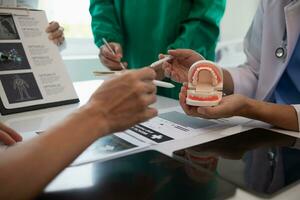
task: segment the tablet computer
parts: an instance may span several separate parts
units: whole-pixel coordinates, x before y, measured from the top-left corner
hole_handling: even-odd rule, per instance
[[[81,166],[68,168],[53,181],[46,189],[39,199],[53,199],[58,200],[63,199],[74,200],[81,199],[90,200],[103,199],[107,200],[120,199],[124,200],[161,199],[178,199],[183,200],[193,199],[197,200],[202,199],[225,199],[231,196],[235,193],[235,186],[219,178],[214,174],[209,173],[197,167],[188,165],[182,162],[179,162],[156,151],[146,151],[141,153],[136,154],[104,162],[97,162]]]
[[[174,158],[196,165],[205,169],[213,174],[217,174],[221,177],[235,185],[261,197],[271,197],[299,182],[300,176],[300,146],[297,138],[264,129],[257,128],[213,141],[174,152]]]

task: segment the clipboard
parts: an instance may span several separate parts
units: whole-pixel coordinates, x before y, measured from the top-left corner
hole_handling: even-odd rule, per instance
[[[58,49],[52,42],[48,40],[48,36],[45,32],[48,22],[45,12],[41,10],[22,8],[12,8],[0,7],[0,113],[4,115],[46,108],[70,104],[79,102],[79,100]]]

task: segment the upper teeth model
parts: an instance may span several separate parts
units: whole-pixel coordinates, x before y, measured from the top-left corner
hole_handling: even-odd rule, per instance
[[[188,105],[197,106],[213,106],[218,105],[222,98],[223,82],[223,74],[222,69],[212,62],[206,60],[202,60],[193,64],[189,71],[188,76],[188,88],[186,102]]]

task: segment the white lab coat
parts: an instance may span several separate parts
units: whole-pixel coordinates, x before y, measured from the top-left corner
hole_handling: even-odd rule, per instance
[[[234,93],[240,94],[260,100],[267,100],[270,96],[286,68],[295,47],[300,31],[300,0],[262,0],[259,6],[256,14],[244,42],[244,48],[247,58],[246,63],[236,68],[228,69],[234,81]],[[287,55],[286,59],[280,59],[274,56],[276,49],[282,45],[285,28],[286,26],[287,33]],[[293,105],[298,114],[299,128],[300,126],[300,101],[298,105]]]

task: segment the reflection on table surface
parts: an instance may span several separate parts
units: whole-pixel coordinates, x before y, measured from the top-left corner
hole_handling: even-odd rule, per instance
[[[175,157],[183,159],[190,163],[200,166],[215,174],[215,173],[229,181],[249,191],[262,195],[270,195],[279,191],[283,188],[299,180],[300,178],[300,151],[296,145],[297,138],[263,129],[253,129],[239,134],[227,137],[221,139],[174,152]]]
[[[223,199],[232,195],[235,193],[235,187],[232,185],[220,179],[215,175],[177,161],[155,151],[147,151],[141,153],[101,163],[100,162],[67,169],[50,185],[40,199],[70,199],[74,200],[79,199],[217,199]]]

